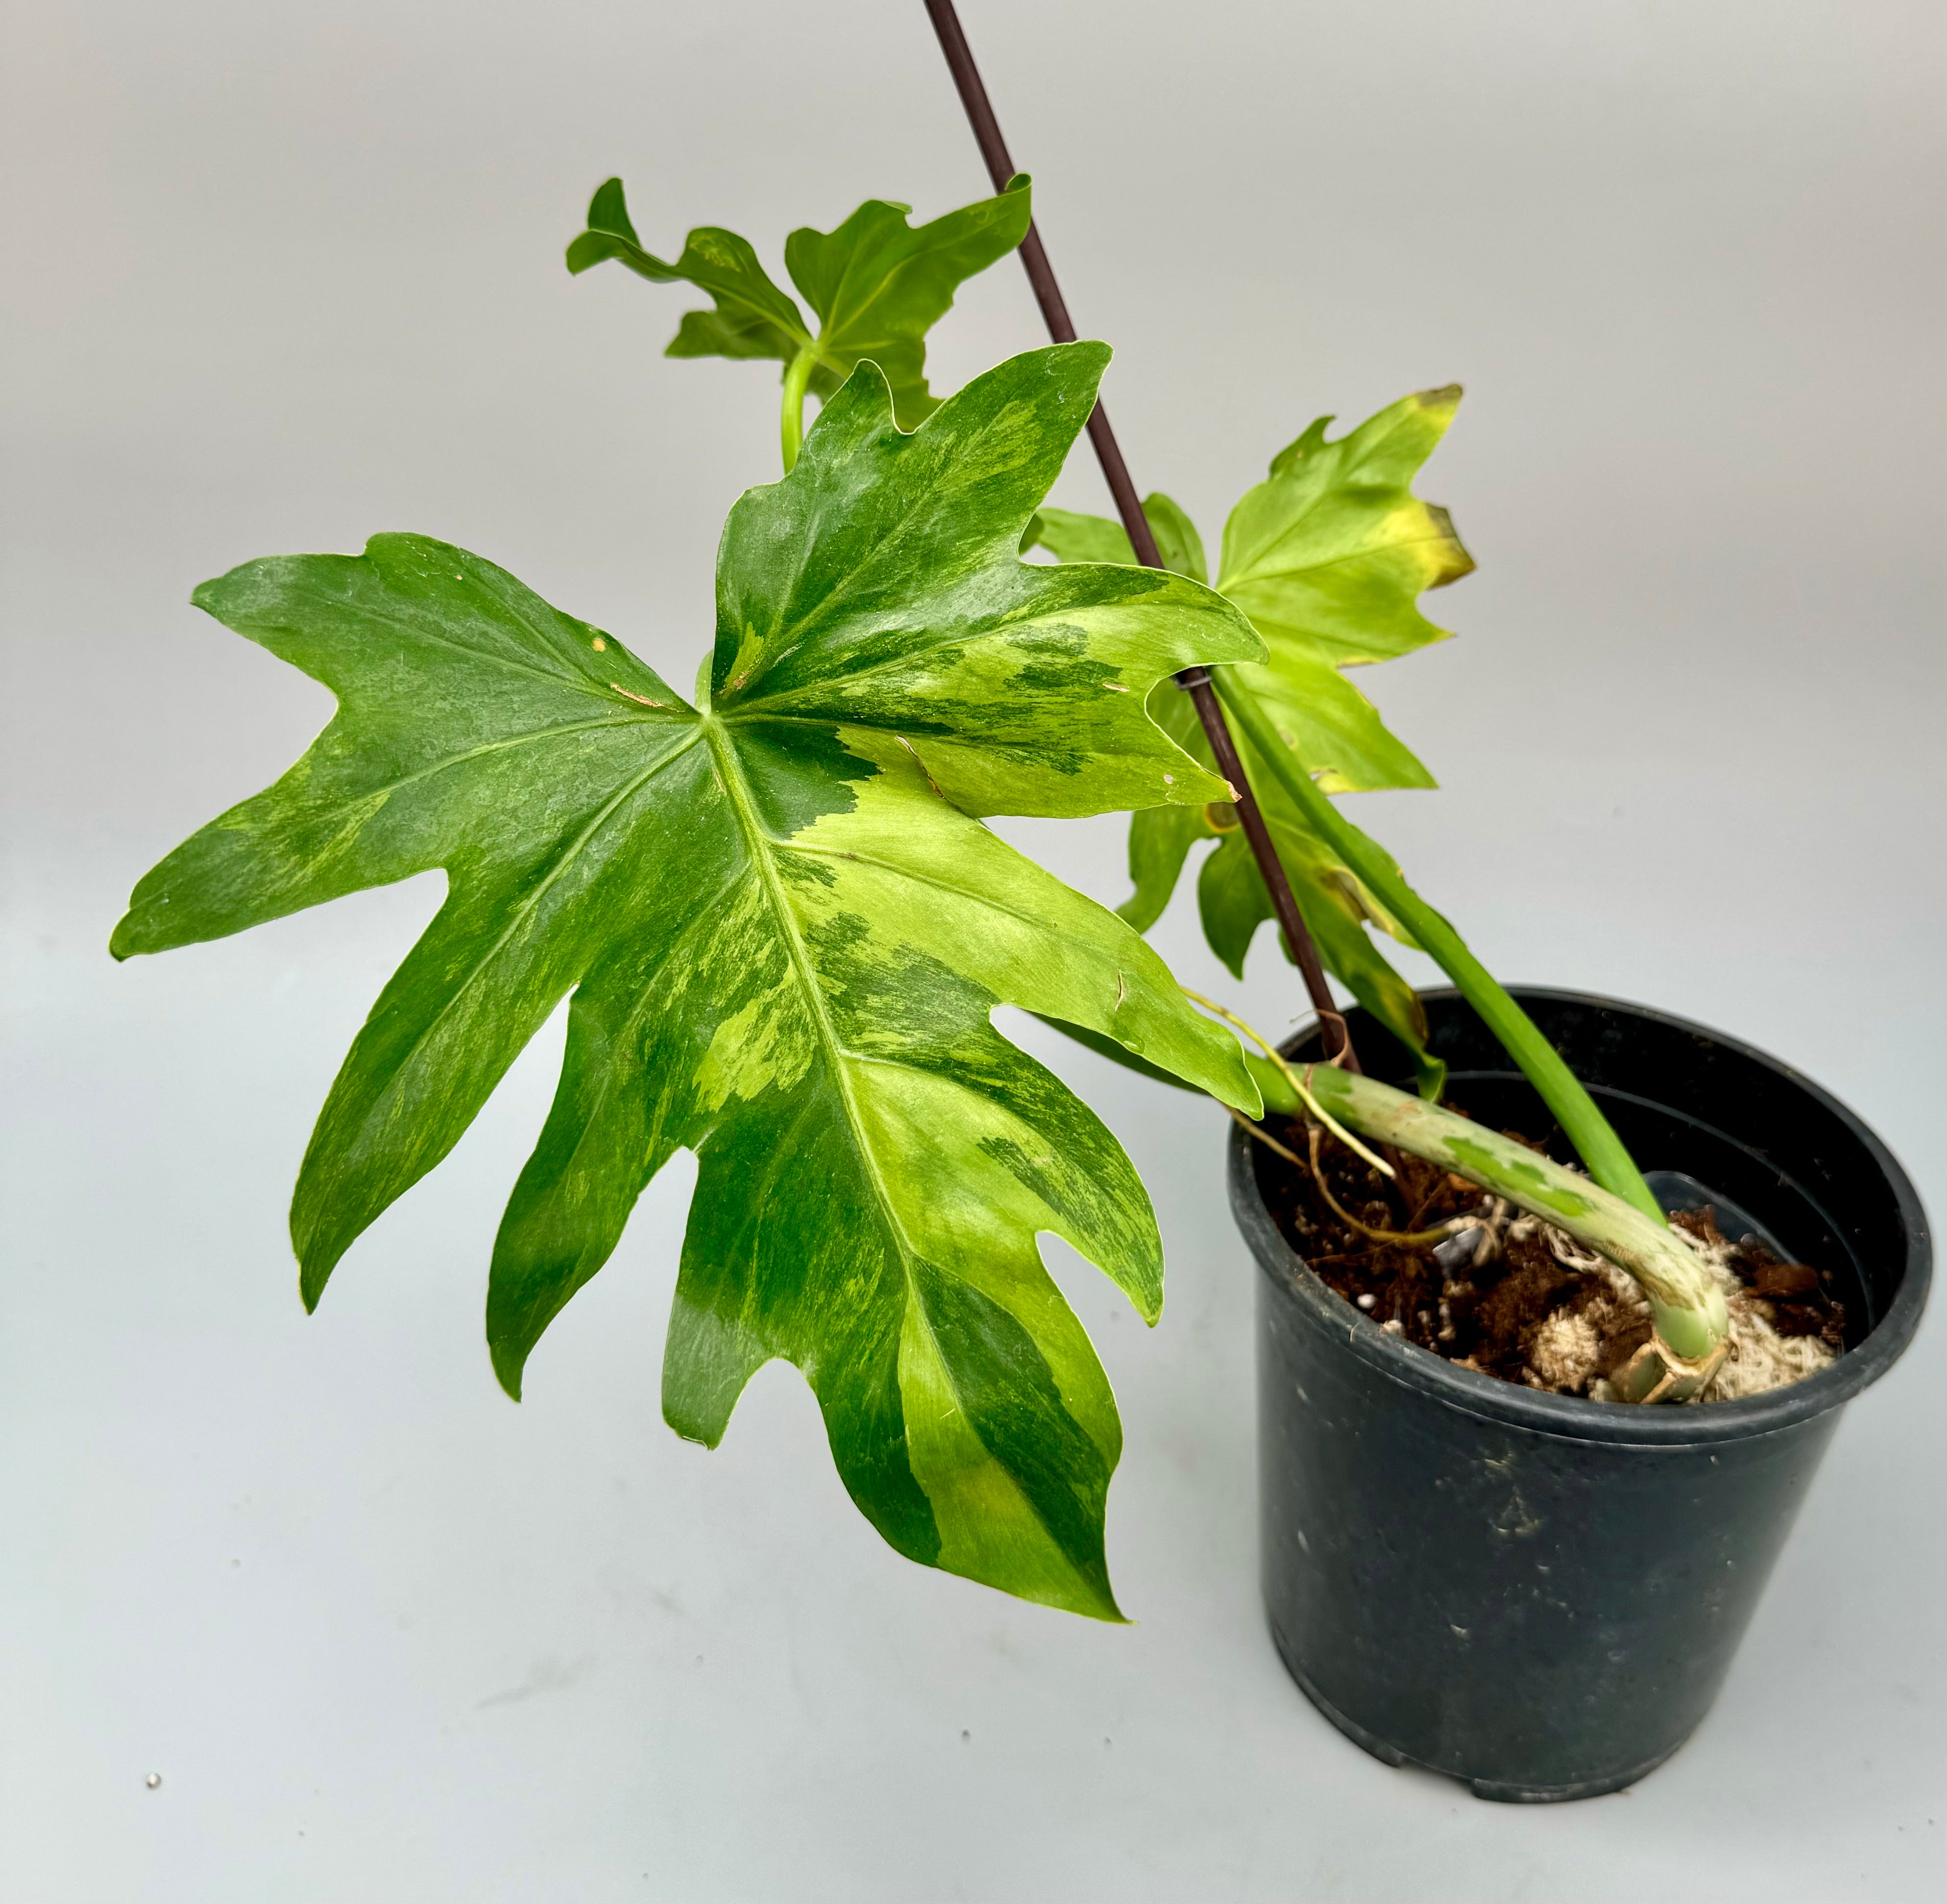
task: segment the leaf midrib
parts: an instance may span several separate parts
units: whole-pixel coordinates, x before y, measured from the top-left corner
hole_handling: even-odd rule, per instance
[[[550,687],[568,690],[614,704],[614,694],[608,685],[565,667],[546,668],[517,655],[475,646],[455,639],[440,629],[398,617],[372,616],[370,619],[382,629],[408,635],[413,640],[447,650],[469,663],[502,669],[509,673],[523,675]],[[488,588],[494,603],[524,630],[546,642],[546,631],[537,628],[499,593]],[[664,684],[673,698],[668,713],[679,719],[688,706]],[[323,683],[339,697],[342,706],[351,694],[327,679]],[[618,648],[618,654],[627,654],[628,650]]]
[[[1030,598],[1014,607],[1001,610],[966,632],[943,635],[929,644],[911,646],[871,663],[848,668],[841,676],[825,676],[772,693],[735,700],[720,714],[726,722],[748,719],[811,721],[837,720],[840,725],[871,725],[870,722],[846,721],[837,716],[785,715],[771,711],[797,700],[850,687],[853,684],[990,641],[996,641],[1060,619],[1081,623],[1100,610],[1119,610],[1131,604],[1122,601],[1046,607]],[[766,668],[765,674],[804,645],[800,639],[781,652]],[[1093,567],[1135,566],[1132,564],[1094,564]]]
[[[830,1018],[811,960],[773,863],[772,838],[759,822],[741,760],[722,721],[706,716],[704,727],[725,791],[787,947],[787,954],[828,1059],[853,1142],[865,1170],[887,1232],[898,1250],[909,1307],[926,1334],[942,1377],[986,1457],[1008,1481],[1066,1564],[1073,1564],[1033,1501],[1013,1473],[1002,1466],[966,1411],[966,1398],[933,1330],[913,1270],[918,1255],[900,1221],[856,1105],[847,1065],[857,1056],[840,1041]],[[900,1398],[902,1414],[906,1402],[902,1382]]]
[[[853,567],[788,630],[794,639],[766,660],[765,673],[803,644],[806,638],[834,619],[834,614],[868,586],[867,578],[879,574],[889,563],[897,563],[911,526],[936,499],[930,486],[918,485],[891,524],[880,530],[868,555]],[[788,604],[801,583],[813,556],[819,552],[816,532],[803,536],[791,583],[784,589],[771,592],[775,602]],[[984,419],[955,451],[961,460],[970,462],[997,427],[998,418]],[[958,567],[961,575],[979,572],[983,559],[977,551],[972,560],[963,559]],[[901,453],[917,438],[920,430],[902,434]],[[778,620],[772,620],[772,636],[786,632]],[[993,544],[1005,542],[1004,533],[989,539]]]
[[[913,1249],[895,1214],[890,1193],[866,1134],[844,1065],[850,1054],[834,1027],[812,961],[774,862],[772,838],[760,822],[740,756],[720,719],[711,715],[701,724],[728,800],[780,934],[816,1034],[823,1046],[855,1148],[863,1162],[887,1226],[896,1243],[911,1291]]]
[[[782,851],[845,860],[877,868],[893,876],[964,900],[987,910],[1035,928],[1059,941],[1086,944],[1079,934],[1060,928],[1051,932],[1046,920],[923,870],[908,867],[877,855],[853,849],[809,845],[795,839],[783,845]]]
[[[902,273],[911,266],[951,247],[958,240],[945,236],[924,246],[909,250],[886,270],[873,289],[853,311],[835,323],[822,326],[820,343],[823,343],[823,329],[828,327],[838,335],[860,326],[866,314],[884,298]],[[888,330],[878,337],[867,337],[855,354],[867,355],[874,344],[885,345],[909,341]],[[915,229],[909,227],[902,236],[915,240],[932,228],[932,224]],[[946,222],[945,217],[931,224]],[[841,280],[840,289],[842,295],[844,281]],[[840,299],[834,297],[834,308]],[[924,327],[918,335],[924,339]]]
[[[320,818],[330,820],[379,798],[387,799],[410,786],[475,759],[562,736],[580,734],[611,727],[658,725],[651,716],[624,713],[540,728],[484,743],[447,755],[395,780],[358,791],[317,810]]]
[[[631,1035],[646,1020],[652,1008],[663,1003],[652,984],[700,929],[714,923],[716,909],[742,882],[741,870],[726,879],[711,895],[699,902],[690,920],[671,938],[658,958],[618,1029],[622,1036]],[[602,1066],[600,1083],[569,1154],[570,1163],[579,1158],[596,1130],[601,1108],[606,1102],[617,1081],[614,1066]],[[646,1151],[652,1154],[664,1120],[667,1093],[664,1103],[658,1105],[656,1123],[650,1132]]]
[[[1386,539],[1326,561],[1300,563],[1288,567],[1261,567],[1248,564],[1243,573],[1225,575],[1216,585],[1218,592],[1228,595],[1233,588],[1248,586],[1254,583],[1310,575],[1391,551],[1456,539],[1451,534],[1435,531],[1425,534]],[[1265,546],[1272,549],[1302,526],[1302,518]]]

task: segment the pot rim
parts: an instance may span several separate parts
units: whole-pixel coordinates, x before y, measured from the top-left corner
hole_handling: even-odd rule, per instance
[[[1845,1104],[1814,1081],[1758,1048],[1690,1019],[1605,994],[1546,987],[1509,987],[1516,1000],[1559,1000],[1614,1009],[1700,1037],[1757,1063],[1837,1117],[1867,1151],[1895,1196],[1906,1242],[1906,1259],[1899,1290],[1867,1337],[1815,1376],[1759,1396],[1668,1409],[1602,1402],[1531,1389],[1458,1365],[1391,1334],[1331,1290],[1294,1250],[1275,1223],[1257,1185],[1252,1136],[1238,1125],[1230,1131],[1227,1170],[1233,1216],[1267,1279],[1299,1303],[1317,1327],[1343,1333],[1350,1352],[1401,1386],[1429,1396],[1467,1415],[1574,1442],[1650,1447],[1701,1448],[1781,1432],[1840,1406],[1884,1374],[1912,1340],[1931,1281],[1932,1250],[1928,1219],[1910,1179],[1884,1143]],[[1283,1048],[1289,1053],[1318,1029],[1315,1018],[1301,1025]],[[1459,999],[1455,988],[1422,988],[1426,1000]]]

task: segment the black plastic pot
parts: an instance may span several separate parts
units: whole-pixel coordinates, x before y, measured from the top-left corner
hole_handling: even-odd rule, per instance
[[[1848,1315],[1848,1351],[1819,1376],[1763,1397],[1686,1407],[1629,1408],[1539,1392],[1459,1368],[1388,1334],[1330,1290],[1292,1250],[1267,1210],[1260,1174],[1292,1167],[1238,1131],[1229,1158],[1233,1211],[1260,1265],[1259,1376],[1264,1593],[1274,1640],[1299,1686],[1338,1727],[1376,1756],[1459,1776],[1483,1798],[1537,1802],[1598,1795],[1638,1780],[1682,1745],[1713,1701],[1845,1403],[1886,1372],[1913,1336],[1930,1278],[1931,1247],[1925,1216],[1905,1172],[1866,1127],[1820,1088],[1752,1048],[1670,1016],[1594,996],[1527,989],[1515,994],[1602,1105],[1643,1168],[1685,1173],[1750,1213],[1795,1257],[1833,1271]],[[1472,1010],[1453,992],[1425,994],[1435,1049],[1451,1067],[1451,1096],[1478,1120],[1538,1134],[1552,1121]],[[1375,1023],[1355,1012],[1351,1025],[1368,1071],[1410,1080],[1405,1053]],[[1294,1056],[1319,1056],[1315,1029],[1293,1040]]]

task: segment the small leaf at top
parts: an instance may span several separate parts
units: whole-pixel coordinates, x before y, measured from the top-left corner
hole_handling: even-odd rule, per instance
[[[878,363],[891,386],[896,416],[902,429],[913,429],[940,401],[927,390],[924,372],[924,335],[950,308],[958,286],[1020,244],[1032,219],[1030,181],[1021,175],[1002,193],[914,228],[908,222],[909,207],[884,201],[867,201],[829,234],[804,227],[790,234],[785,257],[791,280],[820,320],[811,388],[822,397],[828,396],[863,358]]]
[[[666,263],[642,248],[628,215],[621,181],[612,178],[598,189],[590,206],[587,228],[567,248],[567,268],[577,274],[611,258],[653,283],[689,282],[713,297],[713,311],[688,314],[666,354],[673,356],[722,355],[737,358],[766,358],[790,362],[811,338],[796,303],[769,279],[748,243],[733,233],[710,226],[691,230],[682,252],[673,264]]]
[[[951,306],[958,286],[1019,244],[1031,220],[1029,180],[1020,176],[1003,193],[913,228],[905,205],[869,199],[830,233],[803,227],[791,233],[785,247],[788,270],[818,320],[815,333],[794,301],[769,278],[746,240],[713,227],[696,229],[673,265],[644,252],[629,218],[620,180],[608,180],[594,196],[586,230],[568,248],[568,268],[577,273],[612,257],[655,282],[686,280],[713,295],[715,309],[686,314],[666,354],[676,357],[718,356],[791,362],[807,349],[813,357],[808,388],[827,400],[864,359],[878,362],[890,383],[899,427],[911,431],[939,403],[926,386],[924,335]]]
[[[338,714],[288,774],[192,836],[141,881],[112,943],[118,957],[213,938],[340,895],[443,867],[446,902],[380,996],[334,1083],[304,1160],[291,1216],[308,1303],[360,1232],[447,1152],[557,1003],[571,997],[559,1092],[494,1249],[487,1330],[497,1371],[512,1392],[548,1323],[609,1257],[642,1188],[679,1148],[699,1160],[664,1366],[664,1413],[681,1433],[713,1444],[751,1374],[776,1356],[795,1362],[817,1395],[840,1474],[860,1508],[900,1553],[1039,1601],[1113,1618],[1102,1518],[1121,1434],[1107,1378],[1035,1247],[1049,1230],[1102,1266],[1148,1318],[1160,1305],[1161,1251],[1150,1206],[1126,1157],[1094,1116],[989,1022],[1004,1003],[1084,1027],[1246,1111],[1258,1102],[1234,1040],[1198,1016],[1135,932],[1007,846],[974,813],[1082,814],[1147,801],[1203,802],[1224,790],[1147,717],[1148,691],[1172,669],[1259,653],[1247,623],[1209,590],[1153,571],[1024,564],[1017,544],[1092,406],[1107,349],[1086,343],[1029,353],[977,379],[909,436],[895,429],[886,379],[862,365],[821,414],[791,475],[738,502],[720,546],[716,642],[700,705],[687,702],[613,637],[552,608],[491,564],[423,536],[375,536],[364,554],[252,562],[197,592],[200,606],[333,689]]]

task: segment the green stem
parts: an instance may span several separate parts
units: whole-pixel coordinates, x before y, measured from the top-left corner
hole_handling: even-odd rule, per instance
[[[1617,1196],[1508,1137],[1371,1078],[1320,1063],[1305,1068],[1305,1086],[1334,1116],[1371,1138],[1455,1173],[1551,1223],[1620,1266],[1639,1284],[1649,1302],[1657,1335],[1676,1355],[1699,1361],[1710,1355],[1727,1334],[1728,1318],[1723,1294],[1704,1263],[1676,1238],[1659,1216],[1654,1222]],[[1277,1096],[1298,1102],[1289,1083],[1280,1078]],[[1264,1087],[1269,1066],[1254,1062],[1252,1071]]]
[[[807,345],[801,348],[788,367],[783,382],[781,426],[782,458],[785,472],[788,474],[794,465],[801,450],[804,433],[803,416],[806,394],[816,355],[813,346]]]
[[[1212,671],[1218,694],[1256,755],[1298,806],[1303,817],[1445,972],[1529,1079],[1598,1183],[1661,1227],[1664,1215],[1628,1151],[1579,1080],[1521,1009],[1476,959],[1447,920],[1418,896],[1376,844],[1345,819],[1303,768],[1254,700],[1221,669]]]

